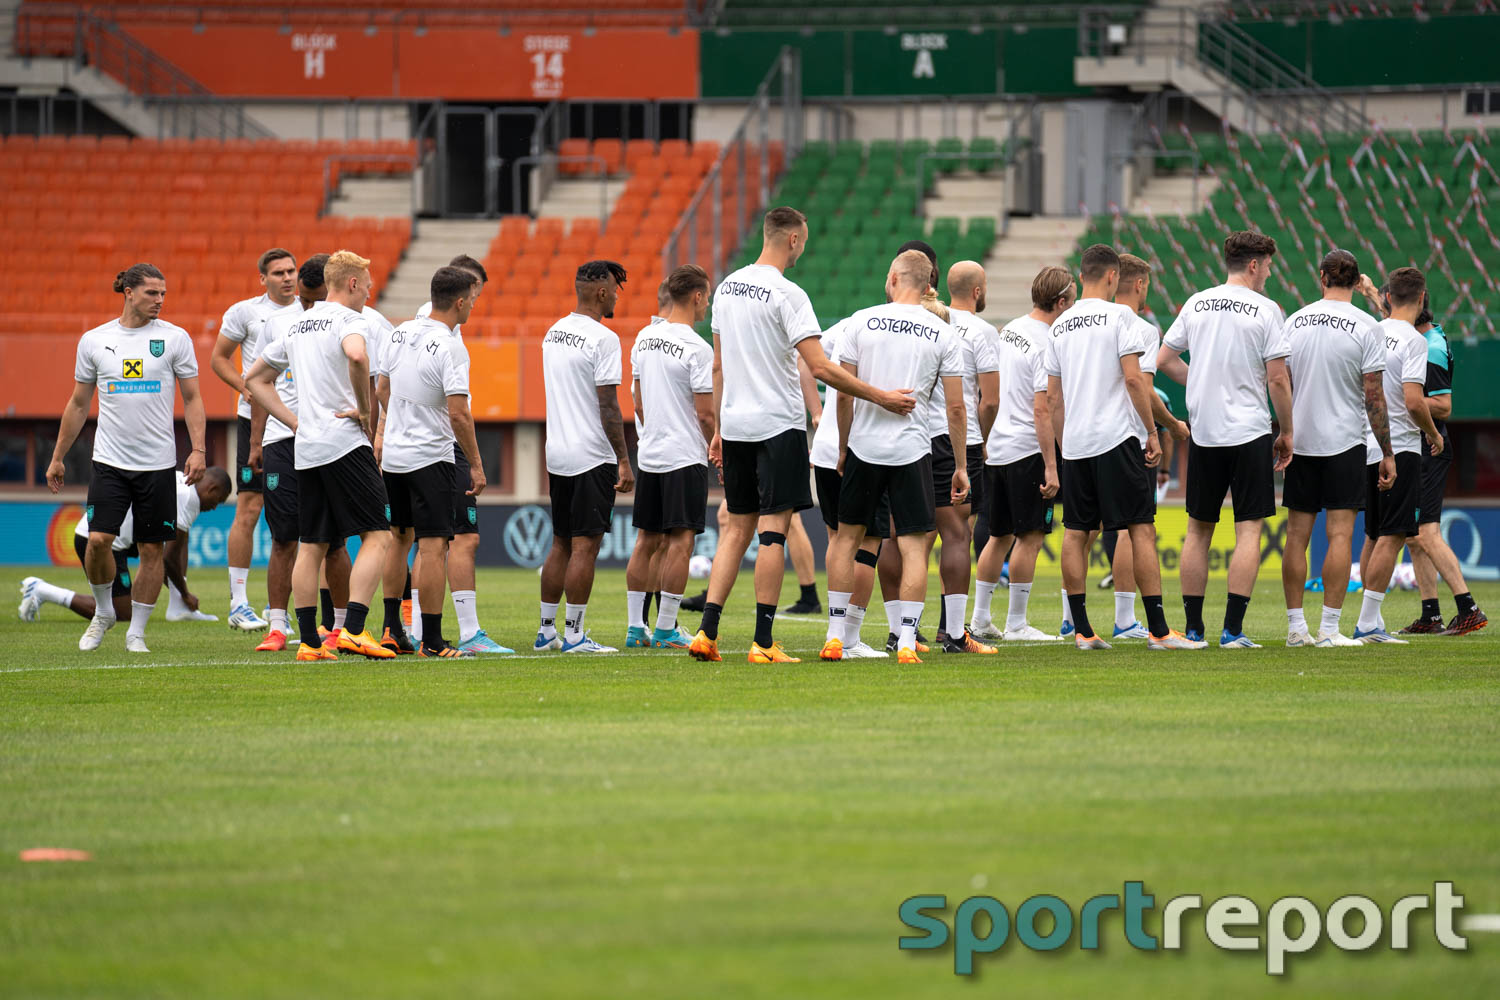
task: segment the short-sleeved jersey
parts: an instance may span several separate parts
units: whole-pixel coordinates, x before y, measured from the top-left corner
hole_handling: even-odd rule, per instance
[[[370,334],[366,337],[369,362],[369,368],[372,379],[384,371],[383,351],[396,327],[382,314],[369,305],[365,305],[360,312],[365,321]]]
[[[1202,447],[1227,447],[1239,445],[1271,433],[1271,419],[1267,399],[1266,362],[1289,355],[1282,309],[1269,298],[1244,286],[1224,284],[1190,296],[1165,336],[1164,345],[1175,351],[1190,351],[1190,362],[1186,396],[1194,440]]]
[[[343,305],[324,300],[288,323],[285,333],[267,346],[261,357],[280,372],[291,368],[296,374],[296,405],[295,467],[300,470],[327,465],[369,442],[358,419],[336,415],[357,410],[357,401],[352,384],[343,342],[351,336],[359,336],[367,346],[374,337],[365,317]]]
[[[573,476],[605,464],[613,464],[618,460],[602,425],[597,393],[598,387],[619,385],[622,379],[621,350],[618,336],[598,321],[575,312],[556,321],[543,338],[542,357],[546,402],[546,465],[550,474]]]
[[[468,396],[468,368],[458,363],[455,350],[457,339],[445,324],[428,318],[404,322],[398,329],[406,346],[406,355],[388,377],[390,384],[389,408],[386,416],[381,463],[383,470],[395,473],[409,473],[436,463],[453,461],[456,441],[447,405],[448,396]]]
[[[242,378],[249,373],[259,355],[259,347],[263,326],[269,318],[284,307],[277,305],[266,293],[262,295],[237,302],[224,312],[219,329],[220,335],[240,345],[241,371]],[[248,419],[251,415],[250,403],[241,395],[238,402],[237,415]]]
[[[177,518],[175,529],[180,532],[190,531],[201,512],[201,501],[196,487],[187,485],[185,477],[181,472],[176,472],[175,479]],[[112,551],[126,551],[134,545],[133,509],[128,509],[123,519],[119,532],[112,545]],[[86,538],[90,532],[86,515],[76,524],[75,535]]]
[[[860,310],[845,322],[844,337],[839,346],[841,363],[852,363],[859,378],[877,388],[887,390],[912,388],[916,406],[909,415],[895,414],[874,403],[860,399],[854,400],[847,448],[867,463],[891,467],[908,465],[930,454],[932,446],[927,412],[933,394],[946,399],[940,380],[945,377],[962,377],[964,369],[962,341],[951,326],[920,305],[891,303]]]
[[[762,441],[790,430],[805,430],[807,420],[797,365],[797,344],[808,338],[821,336],[821,329],[807,294],[774,266],[755,264],[737,270],[720,282],[714,297],[712,331],[718,339],[723,374],[723,387],[720,406],[720,435],[727,441]]]
[[[262,325],[256,350],[257,357],[261,356],[272,342],[285,335],[291,323],[305,311],[299,298],[268,317]],[[296,414],[297,398],[295,375],[289,367],[279,372],[274,384],[279,397],[289,410]],[[261,444],[265,446],[295,437],[294,432],[275,417],[268,414]]]
[[[198,368],[191,339],[181,328],[156,318],[139,328],[126,328],[116,319],[86,332],[79,341],[75,361],[75,381],[97,387],[99,415],[92,460],[128,471],[146,471],[173,468],[177,463],[174,418],[174,400],[177,379],[198,377]]]
[[[973,313],[949,307],[950,324],[960,338],[964,364],[963,382],[968,426],[966,444],[972,446],[984,444],[984,437],[981,433],[978,413],[979,403],[979,374],[998,371],[995,344],[998,334],[993,326]],[[942,414],[940,422],[930,424],[929,430],[933,437],[947,434],[946,414]]]
[[[1424,334],[1427,345],[1427,377],[1424,386],[1424,395],[1431,397],[1452,394],[1453,357],[1448,339],[1441,325],[1433,324]],[[1439,432],[1446,438],[1447,434],[1446,421],[1433,418]]]
[[[1012,320],[997,334],[996,351],[1000,383],[999,408],[987,442],[986,463],[992,465],[1006,465],[1041,452],[1036,433],[1034,410],[1035,393],[1046,389],[1045,353],[1049,338],[1047,324],[1026,314]]]
[[[1425,385],[1427,358],[1427,340],[1409,322],[1388,318],[1378,324],[1387,353],[1383,380],[1392,449],[1394,453],[1423,453],[1422,432],[1408,411],[1405,401],[1404,384]],[[1369,431],[1366,438],[1368,464],[1378,462],[1382,454],[1373,432]]]
[[[815,467],[835,470],[838,464],[840,439],[836,416],[839,392],[829,385],[825,390],[823,416],[814,433],[810,449],[810,464]],[[852,317],[838,322],[822,335],[821,344],[826,356],[836,365],[840,362],[841,354],[839,344]]]
[[[1104,454],[1135,435],[1138,422],[1121,367],[1121,358],[1144,353],[1133,310],[1125,306],[1095,298],[1083,298],[1060,315],[1050,328],[1045,367],[1048,376],[1060,377],[1063,395],[1064,419],[1062,454],[1065,459],[1076,460]]]
[[[1154,380],[1157,369],[1156,357],[1159,349],[1161,336],[1159,328],[1153,323],[1136,313],[1133,329],[1136,336],[1143,348],[1139,361],[1140,371],[1148,377],[1148,381]],[[1143,447],[1149,438],[1148,428],[1141,422],[1139,415],[1132,405],[1131,410],[1133,431]]]
[[[713,352],[707,343],[688,325],[665,322],[648,326],[638,334],[631,353],[631,372],[639,384],[644,421],[644,432],[638,442],[638,458],[641,470],[661,474],[694,464],[707,466],[707,445],[697,417],[695,395],[713,393]]]
[[[1293,395],[1293,454],[1318,458],[1340,454],[1364,442],[1367,425],[1363,375],[1385,370],[1387,352],[1376,319],[1351,303],[1326,299],[1308,305],[1289,316],[1285,325],[1291,352],[1288,359]]]

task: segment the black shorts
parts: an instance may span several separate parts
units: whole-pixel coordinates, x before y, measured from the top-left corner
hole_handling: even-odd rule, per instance
[[[135,543],[163,543],[175,539],[177,512],[175,473],[173,469],[131,471],[94,461],[88,490],[86,514],[90,531],[117,536],[127,512],[132,513]]]
[[[1273,437],[1268,434],[1243,444],[1226,447],[1205,447],[1190,439],[1185,505],[1188,516],[1201,522],[1218,523],[1226,493],[1232,494],[1234,520],[1238,522],[1271,517],[1275,512]]]
[[[805,431],[792,429],[762,441],[749,442],[724,440],[722,444],[723,462],[722,476],[727,509],[732,514],[769,514],[788,510],[800,511],[813,506],[808,474],[809,456]]]
[[[453,517],[455,476],[452,463],[440,462],[406,473],[383,472],[382,476],[389,505],[391,527],[413,529],[415,538],[439,537],[451,540],[454,533]]]
[[[1060,472],[1064,509],[1064,527],[1087,532],[1095,529],[1116,530],[1135,524],[1154,523],[1156,509],[1154,472],[1145,465],[1142,445],[1133,435],[1101,455],[1075,460],[1064,459]]]
[[[126,550],[111,549],[111,553],[115,566],[115,575],[111,584],[112,597],[130,597],[132,584],[129,566],[129,557],[135,553],[135,547],[133,546]],[[84,563],[87,544],[87,538],[74,534],[74,547],[80,563]]]
[[[368,532],[389,530],[391,512],[383,481],[369,445],[361,445],[349,453],[327,464],[299,470],[298,481],[300,500],[298,512],[299,535],[301,542],[337,544],[347,538]]]
[[[1018,536],[1035,532],[1049,533],[1053,526],[1054,501],[1043,498],[1041,488],[1045,482],[1045,467],[1042,455],[1038,453],[1005,465],[985,466],[987,507],[986,512],[989,537]]]
[[[1451,445],[1445,434],[1445,450],[1440,456],[1433,456],[1424,451],[1421,457],[1421,486],[1417,521],[1418,525],[1429,523],[1440,524],[1447,481],[1451,460]]]
[[[240,415],[237,419],[237,441],[236,458],[238,463],[236,471],[235,484],[239,492],[263,493],[263,475],[254,471],[249,462],[251,430],[251,419]]]
[[[924,534],[936,530],[936,519],[931,488],[931,456],[924,456],[915,462],[899,466],[876,465],[862,460],[851,450],[847,454],[840,487],[839,518],[840,524],[869,525],[883,507],[887,505],[896,535]]]
[[[1283,494],[1283,504],[1290,510],[1314,514],[1326,510],[1364,510],[1366,489],[1365,480],[1366,446],[1362,443],[1342,453],[1330,456],[1305,456],[1295,455],[1285,471]]]
[[[1422,456],[1415,452],[1398,452],[1395,457],[1397,479],[1389,491],[1382,491],[1378,489],[1379,464],[1368,464],[1366,470],[1365,534],[1369,539],[1374,540],[1382,536],[1398,535],[1404,537],[1417,534],[1419,529],[1418,506],[1422,490]]]
[[[815,467],[813,471],[819,507],[826,527],[836,531],[838,526],[842,477],[837,470]],[[882,496],[870,521],[865,525],[868,536],[887,538],[890,534],[890,509],[888,499]]]
[[[705,530],[708,487],[708,469],[706,465],[692,465],[662,473],[643,471],[637,477],[632,522],[638,530],[655,533],[689,529],[699,535]]]
[[[298,474],[295,467],[295,438],[288,438],[263,447],[263,465],[265,490],[263,510],[272,541],[283,543],[299,541],[300,536]]]
[[[453,475],[452,520],[452,535],[478,534],[478,508],[477,497],[469,495],[471,468],[462,448],[455,446],[455,460],[452,464]]]
[[[553,536],[566,538],[603,536],[610,530],[616,495],[614,488],[618,474],[618,464],[608,463],[574,476],[565,476],[549,473],[549,487]]]
[[[931,438],[932,490],[935,508],[952,506],[952,478],[956,468],[950,437],[946,434]],[[970,481],[971,492],[969,501],[970,505],[979,503],[982,494],[983,458],[982,446],[975,445],[967,448],[965,469]]]

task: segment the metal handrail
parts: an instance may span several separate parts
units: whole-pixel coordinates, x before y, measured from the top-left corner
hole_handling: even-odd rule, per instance
[[[522,211],[519,207],[522,203],[522,167],[527,165],[536,166],[561,162],[587,162],[599,166],[600,192],[600,212],[601,232],[607,221],[609,210],[607,165],[604,158],[591,154],[568,154],[545,153],[538,155],[527,155],[512,162],[512,209],[518,213]],[[534,204],[529,204],[524,213],[535,219],[542,197],[537,197]],[[538,172],[533,170],[532,177]]]
[[[913,215],[917,218],[925,218],[926,171],[926,162],[932,161],[967,160],[980,159],[1001,161],[1004,167],[1008,167],[1013,160],[1014,150],[999,150],[992,152],[956,152],[925,152],[918,155],[912,180],[915,187],[917,196]],[[1008,217],[1008,208],[1001,205],[1000,218]]]
[[[420,161],[420,153],[415,153],[409,156],[390,154],[329,154],[324,157],[323,168],[323,179],[324,197],[320,215],[326,214],[329,205],[336,193],[336,187],[333,182],[333,167],[336,162],[366,163],[373,162],[393,162],[409,165],[415,173]],[[412,196],[412,216],[417,215],[416,193],[413,187]]]

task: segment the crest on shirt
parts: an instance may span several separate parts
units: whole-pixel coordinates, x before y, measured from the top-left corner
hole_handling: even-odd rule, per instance
[[[91,521],[93,520],[94,514],[94,505],[90,504],[85,508],[85,519]]]
[[[250,483],[253,477],[253,470],[249,465],[241,467],[241,478],[242,482],[247,484]]]
[[[149,343],[149,349],[152,356],[158,358],[163,356],[165,348],[165,342],[161,339],[152,339]]]
[[[473,506],[469,506],[467,509],[467,515],[470,526],[477,525],[477,508]]]
[[[267,489],[274,491],[277,487],[279,483],[279,473],[268,473],[265,478]]]

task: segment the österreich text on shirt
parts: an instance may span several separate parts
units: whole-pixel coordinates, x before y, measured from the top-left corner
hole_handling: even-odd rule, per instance
[[[1299,329],[1311,326],[1324,326],[1350,333],[1355,332],[1357,325],[1354,319],[1327,313],[1302,314],[1294,318],[1293,323],[1294,328]]]
[[[1259,305],[1230,298],[1203,298],[1196,301],[1195,312],[1219,312],[1228,311],[1258,317]]]
[[[866,319],[866,328],[873,331],[882,331],[903,334],[919,337],[936,342],[941,335],[939,330],[916,321],[882,316],[871,316]]]
[[[719,285],[718,294],[736,297],[754,298],[767,303],[771,302],[771,290],[766,287],[747,282],[726,280]]]
[[[684,345],[668,339],[654,337],[638,340],[637,349],[641,351],[652,351],[667,354],[679,359],[683,357],[685,350]]]
[[[549,343],[559,344],[580,349],[587,346],[588,339],[585,335],[568,331],[560,328],[556,328],[549,331],[544,340],[544,344]]]

